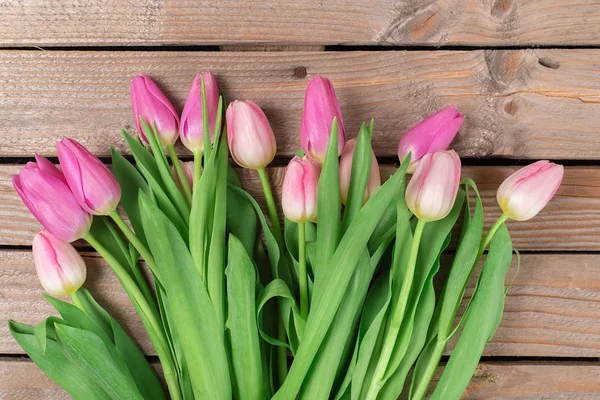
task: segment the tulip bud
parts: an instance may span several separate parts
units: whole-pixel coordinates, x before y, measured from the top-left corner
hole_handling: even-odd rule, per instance
[[[419,160],[426,154],[442,151],[447,149],[457,134],[464,120],[464,116],[452,105],[441,110],[430,116],[406,132],[402,137],[399,143],[398,150],[398,154],[401,164],[410,152],[411,154],[411,163],[408,168],[408,173],[414,173]]]
[[[415,172],[406,189],[406,201],[409,209],[420,219],[427,222],[439,220],[448,215],[454,204],[457,194],[460,181],[461,167],[460,159],[454,150],[425,154],[417,167]]]
[[[200,74],[197,74],[193,82],[181,116],[180,129],[181,140],[186,148],[193,152],[204,150],[204,131],[202,109],[202,87],[200,79]],[[209,126],[209,130],[211,137],[211,143],[214,139],[214,133],[217,116],[219,97],[219,89],[214,75],[210,72],[204,72],[202,76],[205,88]]]
[[[43,230],[34,237],[33,244],[33,257],[39,279],[45,290],[52,295],[59,296],[68,295],[74,292],[82,286],[86,278],[86,267],[83,259],[71,244],[58,239],[47,231]]]
[[[112,173],[102,162],[79,143],[69,138],[65,138],[57,144],[58,156],[62,170],[70,189],[83,209],[92,215],[107,215],[116,209],[121,197],[121,187]]]
[[[89,231],[91,224],[91,216],[84,211],[69,188],[63,175],[55,166],[43,157],[36,155],[37,163],[30,162],[16,175],[12,179],[13,186],[28,209],[46,230],[59,239],[69,242],[82,238]]]
[[[148,142],[140,120],[140,116],[151,127],[155,123],[158,134],[163,145],[172,145],[176,142],[178,135],[179,120],[178,115],[173,106],[167,98],[153,81],[148,77],[144,75],[137,75],[132,79],[130,88],[133,114],[139,132],[144,141]]]
[[[548,203],[552,199],[559,187],[563,178],[564,170],[563,166],[545,160],[543,161],[538,161],[519,170],[507,178],[500,186],[497,193],[497,200],[504,213],[510,218],[519,221],[529,220],[539,213]]]
[[[185,176],[190,188],[193,189],[194,173],[194,161],[185,162],[179,161]],[[177,174],[174,167],[172,165],[171,171],[175,181],[179,189],[182,190],[181,183]]]
[[[229,105],[226,114],[228,142],[231,154],[236,163],[244,168],[253,169],[263,169],[272,161],[276,153],[276,141],[271,127],[264,113],[259,106],[251,101],[239,101],[237,100]]]
[[[290,162],[286,168],[282,188],[282,206],[284,214],[289,221],[298,222],[305,222],[309,220],[315,220],[317,216],[317,191],[320,168],[319,164],[307,158],[306,156],[302,159],[296,156]]]
[[[344,147],[341,155],[339,167],[340,175],[340,188],[341,202],[346,205],[350,184],[353,158],[356,146],[357,139],[355,138],[348,141]],[[363,204],[370,198],[381,185],[381,181],[379,167],[375,154],[372,151],[372,164],[364,195]]]
[[[341,111],[337,97],[332,83],[328,79],[318,76],[314,76],[310,81],[307,87],[305,96],[303,113],[300,131],[301,139],[301,147],[306,155],[322,164],[324,161],[327,150],[333,118],[337,116],[338,124],[338,156],[342,152],[346,139],[345,130]]]

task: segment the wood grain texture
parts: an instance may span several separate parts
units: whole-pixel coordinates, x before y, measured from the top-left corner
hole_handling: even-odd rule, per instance
[[[508,223],[515,246],[520,250],[600,250],[600,167],[568,167],[561,187],[552,202],[531,221]],[[11,185],[11,175],[17,173],[20,167],[15,165],[0,165],[0,245],[30,245],[34,235],[40,229],[39,225],[22,203]],[[486,226],[489,227],[499,216],[500,210],[496,201],[496,190],[503,180],[515,171],[518,167],[464,167],[463,176],[473,178],[480,186],[486,214]],[[260,203],[265,204],[258,176],[254,171],[238,169],[244,186]],[[279,204],[279,194],[283,178],[283,166],[269,169],[272,184]],[[386,179],[395,171],[394,167],[386,166],[381,169],[382,178]]]
[[[55,142],[65,135],[78,139],[96,154],[107,155],[112,145],[122,152],[127,151],[119,129],[135,130],[129,99],[129,80],[137,73],[146,73],[156,79],[180,111],[195,73],[212,69],[229,99],[252,99],[265,109],[277,137],[279,155],[292,156],[299,147],[299,130],[304,93],[309,78],[317,74],[329,77],[337,88],[349,138],[355,136],[362,121],[376,118],[373,143],[377,156],[396,158],[398,138],[411,126],[443,106],[455,103],[466,115],[466,121],[453,146],[464,157],[546,158],[598,160],[600,156],[600,82],[597,78],[600,50],[533,50],[374,52],[127,52],[0,51],[0,156],[30,156],[35,152],[48,155],[55,155]]]
[[[537,363],[533,364],[525,362],[487,362],[480,364],[461,400],[506,400],[510,399],[531,400],[595,400],[600,390],[600,383],[597,378],[600,373],[600,363]],[[7,400],[61,400],[70,398],[61,388],[49,379],[28,359],[0,359],[0,374],[3,378],[0,382],[0,398]],[[434,380],[439,378],[441,371],[439,368]]]
[[[0,42],[4,45],[38,46],[61,45],[152,45],[175,44],[271,43],[284,44],[351,44],[450,45],[473,45],[598,44],[600,40],[600,11],[595,0],[577,0],[566,3],[554,0],[519,1],[515,0],[397,0],[340,0],[321,2],[284,0],[276,2],[236,1],[144,0],[133,3],[116,0],[61,3],[60,7],[53,3],[42,0],[8,0],[0,10]]]
[[[484,352],[486,356],[502,356],[600,357],[600,277],[598,270],[600,255],[545,255],[523,254],[521,271],[507,295],[504,318],[496,334]],[[40,295],[42,290],[35,273],[31,253],[26,251],[5,251],[0,252],[0,321],[11,319],[30,324],[37,324],[50,314],[54,314],[53,309]],[[123,325],[135,338],[147,354],[154,354],[140,321],[115,277],[105,263],[94,254],[87,254],[88,276],[86,285],[94,295]],[[23,353],[9,333],[6,324],[2,323],[0,327],[0,354]],[[507,281],[513,274],[509,272]]]

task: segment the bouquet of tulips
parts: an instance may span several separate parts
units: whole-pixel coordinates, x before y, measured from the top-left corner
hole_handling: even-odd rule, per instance
[[[42,371],[77,399],[352,399],[396,399],[403,391],[412,399],[459,399],[473,374],[484,349],[501,320],[508,271],[514,251],[505,221],[531,219],[550,201],[561,183],[564,167],[542,160],[517,171],[500,186],[497,197],[503,214],[484,235],[484,211],[475,181],[461,178],[461,160],[449,147],[465,119],[453,106],[446,107],[412,128],[401,138],[398,148],[400,167],[382,184],[378,163],[371,146],[374,123],[363,123],[355,139],[348,140],[336,94],[330,80],[316,76],[308,83],[300,133],[301,148],[284,171],[281,200],[282,222],[266,169],[276,156],[276,139],[263,111],[252,101],[235,101],[227,106],[211,72],[196,76],[180,117],[156,84],[147,76],[136,76],[131,82],[131,100],[139,137],[122,132],[133,158],[127,159],[113,149],[111,170],[75,140],[64,138],[57,146],[60,169],[39,155],[12,179],[15,190],[44,229],[33,240],[34,261],[42,286],[52,296],[70,296],[73,303],[44,294],[60,316],[50,316],[35,327],[8,321],[13,336]],[[86,264],[71,243],[82,238],[109,263],[140,317],[163,368],[159,378],[134,341],[84,287]],[[258,174],[264,193],[266,210],[245,190],[238,176],[243,170],[231,168],[229,154],[239,166]],[[433,282],[440,267],[441,256],[452,241],[455,247],[441,293],[436,295]],[[435,388],[429,385],[449,342],[459,336]],[[179,137],[193,155],[193,161],[179,161],[174,145]],[[466,285],[476,275],[476,286],[468,301],[464,301]]]

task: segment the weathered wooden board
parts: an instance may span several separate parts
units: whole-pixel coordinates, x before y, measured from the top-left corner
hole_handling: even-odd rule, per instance
[[[552,202],[534,219],[524,222],[509,222],[509,226],[515,246],[521,250],[600,250],[600,167],[568,167],[563,184]],[[17,173],[20,166],[10,165],[0,165],[0,245],[30,245],[34,234],[40,229],[39,225],[24,206],[11,185],[11,175]],[[480,186],[487,218],[486,223],[488,228],[499,215],[500,210],[496,201],[496,190],[503,180],[518,168],[516,167],[464,167],[463,176],[473,177]],[[239,169],[244,187],[263,204],[262,190],[257,175],[254,171]],[[277,194],[280,190],[283,177],[283,166],[269,169],[274,190]],[[387,166],[381,169],[382,178],[387,179],[394,171],[395,167]]]
[[[328,76],[337,88],[349,136],[355,136],[362,121],[375,117],[374,149],[379,156],[396,157],[397,140],[406,129],[443,106],[454,103],[466,114],[466,122],[453,147],[464,157],[483,157],[582,159],[600,159],[600,82],[597,78],[600,50],[528,50],[376,52],[156,52],[0,51],[0,156],[31,156],[33,152],[55,155],[55,142],[65,135],[78,139],[96,154],[108,155],[110,146],[126,151],[120,132],[121,127],[133,131],[133,118],[130,111],[129,82],[135,73],[145,73],[155,78],[173,100],[177,108],[181,109],[194,75],[201,70],[213,70],[229,99],[252,99],[264,108],[277,135],[279,155],[292,156],[300,146],[298,134],[305,88],[310,77],[316,74]]]
[[[0,9],[0,42],[4,45],[130,45],[256,43],[349,44],[451,45],[503,45],[562,44],[590,45],[600,43],[600,12],[594,0],[574,0],[567,4],[554,0],[521,1],[513,0],[443,0],[439,1],[423,0],[380,1],[338,0],[319,3],[289,0],[274,2],[239,1],[233,2],[177,0],[172,1],[148,0],[132,3],[115,0],[94,0],[62,7],[42,0],[11,0]]]
[[[595,400],[600,390],[600,383],[597,378],[600,373],[600,363],[559,363],[495,362],[485,362],[479,366],[462,398],[464,400],[516,399],[539,400]],[[28,359],[0,359],[0,374],[3,378],[0,382],[0,398],[7,400],[65,400],[70,398],[61,388],[49,379]],[[440,368],[434,381],[441,372]]]
[[[600,277],[598,270],[600,255],[573,254],[569,255],[545,255],[523,254],[521,271],[507,295],[504,318],[496,334],[485,351],[485,355],[502,356],[600,357],[600,310],[597,305],[600,300]],[[0,321],[11,319],[34,325],[54,311],[40,295],[42,290],[35,273],[31,253],[26,251],[1,251],[0,260]],[[88,267],[87,285],[92,292],[138,341],[146,353],[154,354],[143,328],[119,283],[104,262],[94,254],[87,254],[86,259]],[[5,324],[0,324],[0,354],[23,352],[10,335]],[[508,278],[513,277],[510,271]]]

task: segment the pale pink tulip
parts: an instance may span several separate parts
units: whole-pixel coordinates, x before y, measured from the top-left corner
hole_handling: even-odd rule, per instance
[[[61,171],[46,159],[36,154],[37,163],[30,162],[22,169],[18,175],[13,176],[12,182],[15,189],[25,205],[45,229],[58,238],[64,241],[71,242],[81,238],[89,231],[92,219],[90,215],[82,209],[76,198],[69,188]]]
[[[214,75],[210,72],[206,72],[196,76],[193,82],[181,115],[180,128],[180,133],[182,144],[192,152],[203,151],[204,147],[204,130],[202,108],[202,89],[200,77],[202,77],[204,81],[206,96],[206,104],[208,116],[210,137],[212,143],[214,139],[214,133],[217,116],[219,97],[219,89]]]
[[[173,106],[167,98],[154,82],[148,77],[144,75],[137,75],[132,79],[130,90],[133,114],[137,128],[142,138],[147,142],[147,139],[140,120],[141,116],[150,128],[155,123],[158,134],[163,145],[173,145],[177,140],[179,133],[179,117]]]
[[[406,189],[406,201],[409,209],[420,219],[427,222],[441,219],[448,215],[454,204],[460,183],[461,165],[460,159],[454,150],[425,154],[419,164]]]
[[[340,190],[341,200],[343,204],[346,204],[350,185],[352,167],[352,163],[357,141],[355,137],[347,142],[342,152],[340,159],[339,172],[340,170]],[[365,191],[363,202],[364,203],[372,196],[381,185],[381,181],[379,167],[375,154],[372,151],[372,162],[370,172]]]
[[[318,76],[314,76],[310,81],[307,87],[304,102],[304,106],[300,132],[302,149],[306,155],[322,164],[324,161],[328,146],[333,118],[336,117],[338,124],[338,156],[342,152],[346,139],[345,130],[341,111],[337,97],[332,83],[328,79]]]
[[[57,144],[58,156],[62,170],[70,189],[83,209],[94,215],[107,215],[116,209],[121,197],[121,189],[118,182],[110,170],[95,156],[79,143],[69,138],[65,138]]]
[[[538,161],[517,171],[510,176],[502,183],[497,192],[497,200],[501,208],[509,218],[519,221],[529,220],[539,213],[549,202],[553,197],[557,191],[562,181],[564,172],[563,166],[545,160],[543,161]]]
[[[300,158],[296,156],[290,162],[286,168],[282,188],[282,206],[284,214],[289,221],[298,222],[305,222],[311,220],[315,220],[317,216],[317,191],[320,168],[319,164],[311,160],[306,157]]]
[[[194,161],[182,162],[184,161],[179,161],[185,176],[190,188],[193,189],[194,173]],[[171,169],[174,179],[179,189],[182,190],[181,183],[176,172],[174,167],[172,165]]]
[[[274,159],[276,152],[276,141],[271,127],[264,113],[257,104],[251,101],[241,101],[237,100],[229,105],[226,113],[228,142],[230,151],[233,158],[237,164],[245,168],[252,169],[263,169]]]
[[[40,281],[45,290],[50,294],[56,296],[68,295],[74,292],[82,286],[86,278],[86,266],[82,258],[72,245],[57,238],[52,235],[46,230],[43,230],[34,237],[32,250],[37,273]]]
[[[433,153],[445,150],[449,147],[462,125],[465,117],[452,105],[435,113],[407,131],[400,140],[398,147],[398,155],[401,163],[411,152],[411,163],[408,169],[409,174],[414,172],[419,161],[425,154]]]

